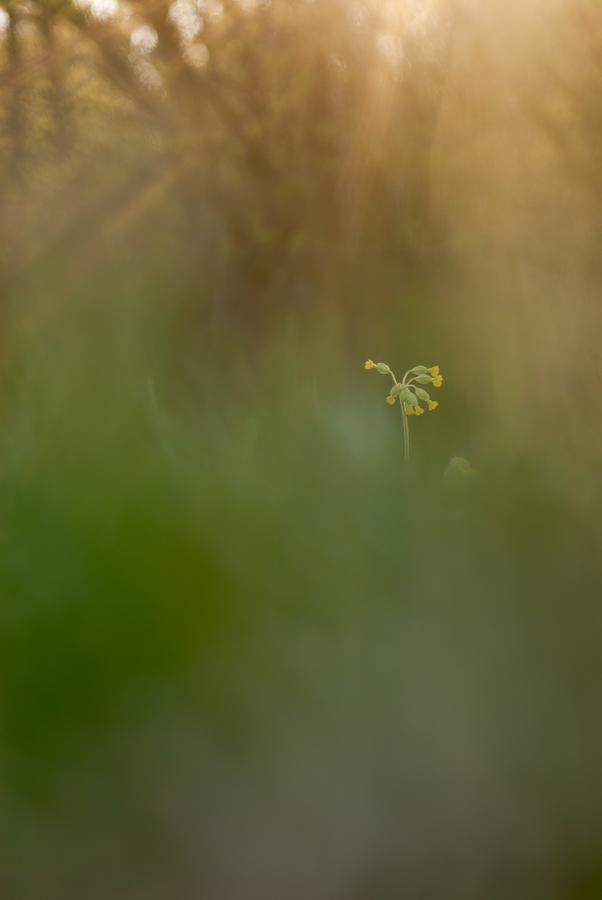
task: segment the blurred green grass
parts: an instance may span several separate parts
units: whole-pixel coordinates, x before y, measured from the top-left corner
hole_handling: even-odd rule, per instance
[[[153,328],[131,327],[128,310],[119,320],[109,312],[21,332],[7,373],[0,444],[0,704],[5,896],[78,898],[97,882],[98,896],[315,897],[571,897],[572,885],[592,873],[602,841],[599,705],[602,670],[599,633],[601,577],[597,474],[590,471],[588,499],[533,454],[507,461],[473,457],[461,401],[445,381],[438,411],[412,424],[414,463],[403,471],[401,422],[385,402],[385,382],[357,361],[316,341],[292,347],[286,333],[252,363],[242,354],[221,363],[200,352],[183,390]],[[442,473],[454,454],[470,455],[478,475],[464,484],[446,484]]]

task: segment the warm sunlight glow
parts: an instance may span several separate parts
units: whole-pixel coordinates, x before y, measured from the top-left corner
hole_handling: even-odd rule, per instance
[[[107,20],[113,18],[119,10],[119,4],[118,0],[77,0],[77,5],[83,8],[89,9],[93,17],[102,20]]]

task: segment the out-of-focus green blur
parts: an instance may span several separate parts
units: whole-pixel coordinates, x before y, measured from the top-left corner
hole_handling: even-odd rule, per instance
[[[602,460],[599,248],[602,229],[602,12],[589,0],[381,0],[181,0],[3,1],[0,7],[0,892],[8,900],[593,900],[602,897]],[[402,421],[385,400],[392,382],[363,365],[367,358],[388,363],[398,374],[415,365],[440,366],[444,378],[435,412],[410,420],[411,462],[404,468]],[[451,466],[453,456],[470,459],[475,475]]]

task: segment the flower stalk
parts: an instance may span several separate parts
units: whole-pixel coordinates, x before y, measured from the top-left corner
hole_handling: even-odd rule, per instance
[[[428,409],[432,411],[438,406],[438,402],[431,399],[429,394],[421,385],[431,384],[435,387],[441,387],[443,379],[439,372],[439,367],[435,366],[428,368],[424,366],[417,366],[407,371],[402,380],[398,381],[395,375],[388,365],[384,363],[374,363],[371,359],[365,362],[365,370],[375,369],[381,374],[385,375],[389,374],[393,381],[393,385],[386,400],[392,406],[399,400],[403,424],[404,442],[404,462],[408,463],[410,454],[409,427],[407,419],[409,415],[422,415],[425,410],[420,404],[420,400],[427,403]]]

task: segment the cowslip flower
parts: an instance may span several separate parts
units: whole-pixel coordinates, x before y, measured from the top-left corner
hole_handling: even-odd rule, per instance
[[[391,406],[395,405],[397,398],[399,398],[402,415],[404,434],[404,461],[409,461],[409,429],[407,419],[410,415],[421,416],[426,410],[420,406],[420,401],[427,403],[429,410],[434,410],[438,405],[437,401],[432,401],[429,394],[420,385],[432,384],[436,387],[441,386],[443,379],[439,372],[439,367],[435,366],[428,368],[424,366],[416,366],[406,372],[402,380],[398,381],[395,375],[388,365],[382,362],[375,363],[372,359],[365,362],[365,370],[375,369],[381,374],[390,376],[394,382],[386,401]]]

